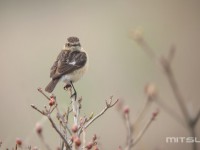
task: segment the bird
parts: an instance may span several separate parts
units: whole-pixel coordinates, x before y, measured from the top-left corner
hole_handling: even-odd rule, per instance
[[[75,36],[69,36],[71,37],[67,38],[67,42],[64,44],[64,48],[61,51],[57,57],[56,61],[53,64],[50,70],[50,76],[51,80],[49,84],[46,86],[45,91],[49,93],[52,93],[58,82],[61,81],[65,83],[66,85],[63,87],[66,88],[70,86],[73,88],[74,92],[71,96],[75,96],[75,100],[77,95],[77,94],[75,89],[73,83],[79,80],[85,73],[88,67],[88,57],[86,52],[82,47],[80,43],[79,38]]]

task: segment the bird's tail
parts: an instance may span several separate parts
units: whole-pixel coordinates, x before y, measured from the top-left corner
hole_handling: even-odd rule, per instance
[[[51,82],[46,86],[45,91],[51,93],[53,91],[59,80],[60,79],[54,79],[56,80],[51,80]]]

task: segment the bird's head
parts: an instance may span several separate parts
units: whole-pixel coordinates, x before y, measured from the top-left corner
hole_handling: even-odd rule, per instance
[[[81,50],[81,45],[79,41],[79,38],[73,36],[68,38],[66,44],[65,42],[64,49],[67,50],[73,50],[71,51],[77,50]]]

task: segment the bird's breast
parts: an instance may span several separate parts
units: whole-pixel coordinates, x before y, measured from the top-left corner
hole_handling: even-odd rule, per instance
[[[87,67],[87,62],[86,65],[83,67],[74,71],[71,73],[64,75],[61,77],[61,81],[62,81],[68,84],[70,81],[75,82],[79,80],[84,74],[86,72],[88,65]]]

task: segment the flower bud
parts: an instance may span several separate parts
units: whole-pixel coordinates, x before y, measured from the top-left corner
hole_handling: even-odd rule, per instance
[[[92,140],[95,141],[96,141],[97,137],[96,133],[95,135],[94,133]]]
[[[81,141],[79,137],[75,137],[73,140],[76,146],[79,147],[81,145]]]
[[[130,110],[129,106],[124,106],[123,111],[124,114],[129,114]]]
[[[86,146],[87,150],[88,150],[92,149],[93,145],[93,142],[89,142]]]
[[[144,40],[143,31],[141,28],[137,28],[139,29],[134,29],[136,30],[132,31],[131,35],[134,40],[139,43],[140,42]]]
[[[95,145],[94,150],[98,150],[100,149],[96,146]]]
[[[22,144],[22,140],[20,138],[16,138],[16,145],[21,146]]]
[[[55,100],[52,96],[52,98],[50,98],[49,103],[50,106],[53,106],[55,104]]]
[[[158,114],[159,113],[159,109],[158,109],[152,113],[152,120],[154,120]]]
[[[150,83],[146,85],[144,90],[145,90],[146,95],[150,98],[156,97],[157,95],[157,91],[156,86],[152,83]]]
[[[35,146],[35,148],[34,146],[32,150],[39,150],[38,147]]]
[[[42,127],[40,123],[36,123],[35,129],[38,134],[41,134],[42,132]]]
[[[75,134],[78,130],[78,126],[74,124],[71,129]]]

